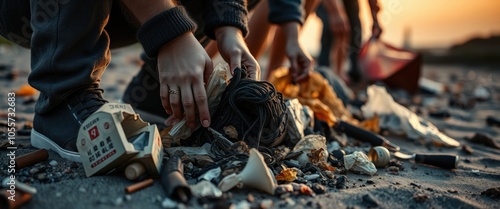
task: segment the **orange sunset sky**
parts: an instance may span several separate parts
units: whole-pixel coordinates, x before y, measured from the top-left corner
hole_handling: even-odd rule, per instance
[[[495,34],[500,36],[500,0],[478,0],[474,1],[470,0],[378,0],[382,9],[378,16],[384,30],[382,35],[382,39],[397,46],[402,46],[405,29],[410,31],[409,41],[412,47],[419,48],[440,48],[449,46],[466,41],[469,37],[478,36],[487,37]],[[318,32],[321,26],[317,18],[311,18],[304,27],[305,31],[302,38],[302,43],[314,54],[319,47],[317,41],[319,36]],[[363,26],[363,33],[364,41],[370,35],[372,22],[368,4],[368,0],[359,0],[361,9],[360,14]]]

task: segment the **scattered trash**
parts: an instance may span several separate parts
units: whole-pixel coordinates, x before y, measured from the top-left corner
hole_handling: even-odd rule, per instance
[[[420,89],[426,92],[433,94],[439,95],[443,94],[446,90],[446,86],[443,84],[423,77],[420,77],[419,81],[419,85]]]
[[[167,197],[167,198],[164,199],[161,204],[162,206],[162,208],[171,209],[178,208],[178,206],[179,204],[175,201]]]
[[[490,197],[496,199],[500,199],[500,187],[495,187],[497,188],[490,188],[482,192],[481,191],[481,195],[489,196]]]
[[[133,193],[137,191],[141,190],[147,187],[152,185],[154,181],[152,180],[154,179],[147,179],[142,181],[129,186],[125,188],[125,192],[128,194]]]
[[[464,96],[465,95],[460,94],[456,94],[451,97],[448,103],[449,106],[452,107],[460,108],[466,110],[468,110],[473,109],[476,103],[477,102],[473,99],[469,99]]]
[[[217,178],[220,176],[222,171],[220,167],[218,167],[213,169],[212,169],[201,175],[196,179],[199,181],[205,180],[208,181],[212,181],[212,179]]]
[[[479,101],[485,101],[491,98],[491,93],[486,88],[482,86],[479,86],[474,89],[473,94],[474,98]]]
[[[353,152],[355,153],[349,154],[344,156],[344,164],[346,169],[352,171],[371,176],[375,174],[377,171],[374,164],[370,161],[369,160],[367,155],[362,152],[358,151]]]
[[[33,195],[30,193],[23,192],[16,189],[12,189],[10,190],[4,190],[0,192],[0,208],[4,209],[15,209],[19,208],[30,200],[31,200]]]
[[[287,123],[287,131],[286,135],[289,141],[293,144],[295,144],[303,138],[304,138],[304,129],[308,126],[310,126],[310,124],[313,120],[312,115],[308,113],[308,107],[301,105],[298,99],[291,99],[285,102],[287,107],[288,115],[287,113],[288,118]]]
[[[181,202],[186,203],[190,200],[192,196],[192,192],[184,177],[184,167],[182,163],[181,159],[175,156],[171,156],[171,157],[163,166],[161,173],[160,182],[162,186],[168,197]]]
[[[40,149],[30,153],[20,156],[16,158],[16,169],[21,169],[47,160],[49,156],[48,153],[48,151],[44,149]]]
[[[327,190],[326,187],[318,183],[314,183],[311,188],[314,192],[316,194],[325,194]]]
[[[283,67],[277,69],[272,72],[268,80],[275,86],[277,91],[281,92],[285,98],[297,98],[301,104],[309,106],[313,111],[316,118],[327,122],[329,126],[333,126],[337,120],[337,118],[357,124],[357,120],[354,119],[349,111],[345,107],[325,78],[318,72],[313,71],[309,74],[309,78],[298,83],[293,83],[291,74],[288,73],[288,69]]]
[[[417,202],[424,202],[431,197],[428,196],[430,195],[419,193],[415,193],[413,197],[413,199]]]
[[[371,208],[378,207],[379,205],[378,201],[371,195],[370,194],[366,194],[362,196],[363,202],[367,203],[369,208]]]
[[[474,150],[469,145],[463,144],[462,147],[462,151],[469,155],[474,153]]]
[[[451,116],[450,112],[447,110],[440,110],[438,111],[430,111],[429,114],[430,117],[444,119],[450,118]]]
[[[500,149],[500,145],[498,145],[495,141],[495,140],[488,136],[480,133],[476,133],[473,137],[468,140],[473,143],[480,144],[493,148],[498,149]]]
[[[199,197],[221,197],[222,195],[222,191],[213,184],[211,182],[204,180],[201,181],[194,185],[190,185],[191,190],[194,196]]]
[[[15,95],[18,96],[32,96],[36,94],[37,90],[32,87],[28,84],[23,84],[16,92],[15,90]]]
[[[277,181],[284,181],[291,182],[297,179],[297,171],[295,169],[291,168],[286,168],[279,172],[281,173],[275,176],[275,177]]]
[[[459,161],[459,157],[457,155],[443,154],[413,154],[411,155],[400,152],[396,152],[395,151],[394,156],[400,159],[406,159],[404,160],[414,159],[416,163],[420,163],[434,166],[446,169],[454,169],[456,168]]]
[[[247,163],[245,167],[239,174],[233,173],[223,178],[219,184],[218,187],[224,192],[228,191],[236,186],[236,187],[241,188],[246,186],[255,188],[263,191],[269,194],[274,194],[277,183],[277,181],[270,170],[265,163],[262,155],[255,148],[251,148],[249,156]]]
[[[394,166],[390,166],[386,168],[386,171],[391,174],[394,175],[399,175],[399,171],[400,171],[399,167]]]
[[[269,199],[264,199],[266,200],[262,200],[259,206],[259,208],[263,209],[267,209],[272,208],[272,207],[274,203],[273,204],[273,200]]]
[[[291,152],[303,152],[297,158],[300,164],[300,165],[304,166],[308,163],[318,164],[320,161],[326,162],[328,155],[326,144],[326,138],[321,135],[307,135],[296,144]],[[316,154],[315,156],[309,154],[316,150]]]
[[[386,129],[395,134],[406,134],[408,138],[417,139],[422,138],[437,144],[445,146],[456,147],[460,146],[460,143],[442,133],[431,123],[425,120],[401,105],[395,102],[394,100],[384,87],[373,85],[368,87],[367,91],[369,99],[367,103],[361,108],[364,115],[368,118],[372,118],[376,113],[380,118],[380,127]]]
[[[500,127],[500,119],[493,116],[488,116],[486,119],[486,123],[491,126],[493,126]]]
[[[375,146],[377,147],[372,147],[368,153],[368,159],[377,167],[381,168],[386,167],[390,160],[390,153],[388,149],[382,146]]]
[[[136,165],[136,168],[142,166],[152,178],[158,177],[163,158],[163,147],[157,127],[148,123],[142,121],[129,104],[115,103],[107,103],[87,118],[81,126],[78,135],[77,146],[80,156],[75,156],[74,161],[82,161],[87,177],[106,173],[116,168],[125,169],[125,167],[133,163],[141,163]],[[133,167],[127,171],[135,171]]]
[[[53,160],[48,163],[52,166],[57,166],[58,164],[58,162],[54,160]]]
[[[337,177],[336,181],[336,185],[335,185],[337,189],[345,189],[347,188],[346,183],[350,181],[348,180],[347,176],[343,175],[342,175],[338,177]]]

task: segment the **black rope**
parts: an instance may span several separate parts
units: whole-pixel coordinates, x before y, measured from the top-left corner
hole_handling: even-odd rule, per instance
[[[223,128],[227,126],[232,125],[238,131],[238,139],[246,142],[251,147],[257,148],[260,146],[270,147],[273,143],[283,135],[286,129],[287,115],[286,107],[281,93],[277,92],[272,84],[266,81],[256,81],[248,78],[245,70],[237,68],[234,72],[234,76],[225,90],[222,95],[221,102],[218,107],[212,120],[212,127],[221,133],[224,133]]]

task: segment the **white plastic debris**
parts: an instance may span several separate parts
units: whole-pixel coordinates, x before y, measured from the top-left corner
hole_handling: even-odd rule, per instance
[[[372,176],[373,175],[377,172],[377,170],[374,164],[368,159],[367,155],[362,152],[358,151],[356,151],[351,154],[347,155],[344,156],[344,164],[346,169],[352,171],[358,172],[364,174]]]
[[[300,139],[304,138],[304,129],[309,126],[311,122],[313,117],[312,110],[308,107],[301,104],[298,99],[293,99],[286,101],[287,110],[288,114],[287,127],[287,136],[292,144],[296,144]]]
[[[194,196],[199,197],[221,197],[222,195],[222,191],[216,186],[210,182],[205,180],[203,180],[194,185],[190,185],[191,190]]]
[[[197,180],[200,181],[205,180],[210,181],[215,178],[219,177],[222,171],[223,170],[219,167],[212,169],[203,174],[199,176]]]
[[[308,163],[312,163],[311,162],[309,158],[308,155],[311,151],[316,150],[323,149],[322,152],[322,158],[318,160],[321,161],[326,161],[328,157],[328,153],[326,143],[326,139],[324,136],[320,135],[307,135],[296,144],[292,151],[295,152],[300,152],[300,151],[304,152],[295,159],[298,160],[300,165],[304,166]]]
[[[363,114],[366,118],[372,118],[376,113],[380,118],[380,127],[386,129],[395,134],[406,134],[408,138],[415,139],[422,138],[444,146],[455,147],[459,147],[460,143],[440,132],[437,127],[428,121],[425,120],[401,105],[395,102],[394,100],[384,87],[372,85],[367,88],[368,97],[368,101],[365,105],[361,107]]]
[[[483,86],[479,86],[474,89],[473,94],[476,99],[483,100],[488,100],[491,96],[490,92],[484,87]]]
[[[173,200],[169,198],[165,198],[162,202],[162,207],[165,208],[178,208],[178,206],[177,202],[176,202]]]

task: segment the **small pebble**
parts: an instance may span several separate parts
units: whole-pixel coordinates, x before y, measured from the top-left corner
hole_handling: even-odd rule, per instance
[[[265,209],[272,208],[273,204],[273,200],[269,199],[264,199],[266,200],[262,200],[260,204],[260,208]]]
[[[326,187],[318,183],[316,183],[312,185],[311,189],[317,194],[322,194],[326,193]]]
[[[57,197],[61,197],[62,195],[62,193],[60,192],[56,192],[55,195]]]
[[[377,201],[373,196],[369,194],[364,194],[362,198],[364,202],[368,203],[369,207],[378,207],[378,205],[379,205]]]
[[[87,190],[83,187],[79,187],[79,191],[83,193],[87,192],[85,191]]]
[[[253,193],[252,195],[251,193],[247,195],[247,201],[251,203],[255,201],[255,196],[254,198]]]
[[[37,175],[37,179],[41,181],[47,181],[48,179],[47,174],[45,173],[41,173]]]
[[[430,198],[428,195],[420,193],[415,193],[413,197],[413,199],[417,202],[423,202]]]
[[[125,201],[131,201],[132,199],[132,195],[128,194],[126,194],[125,197]]]
[[[162,204],[161,204],[163,208],[177,208],[178,205],[177,202],[176,202],[169,198],[165,198],[162,202]]]
[[[119,197],[115,199],[114,204],[115,206],[119,206],[123,204],[123,198],[121,197]]]
[[[55,167],[56,166],[58,165],[58,162],[54,160],[50,161],[49,165],[50,163],[50,165]]]
[[[285,201],[287,204],[287,206],[292,207],[296,205],[296,202],[291,198],[286,198]]]
[[[74,169],[79,167],[78,163],[74,162],[73,162],[69,165],[71,166],[69,167]]]

